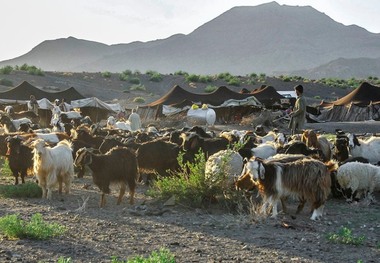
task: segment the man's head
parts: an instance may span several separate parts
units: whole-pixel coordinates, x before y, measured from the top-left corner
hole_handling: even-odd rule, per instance
[[[295,91],[296,91],[297,95],[303,94],[303,86],[302,85],[298,85],[294,87]]]

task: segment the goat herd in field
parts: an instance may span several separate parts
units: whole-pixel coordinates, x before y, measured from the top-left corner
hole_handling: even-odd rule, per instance
[[[0,154],[8,159],[10,168],[15,178],[15,184],[19,184],[19,175],[23,184],[28,173],[35,175],[43,193],[41,197],[51,199],[52,191],[57,184],[61,193],[64,184],[66,194],[70,192],[70,186],[74,176],[83,177],[85,173],[84,167],[88,166],[91,170],[94,184],[98,186],[101,192],[100,207],[106,204],[105,195],[110,193],[110,185],[117,182],[120,186],[117,204],[121,203],[127,187],[129,188],[129,203],[133,204],[136,187],[143,174],[158,174],[162,176],[171,176],[185,166],[178,163],[178,155],[183,152],[183,162],[193,162],[201,149],[206,158],[205,176],[209,178],[222,171],[226,179],[226,187],[233,187],[237,190],[247,190],[258,189],[263,201],[262,212],[272,207],[272,217],[278,214],[277,205],[280,200],[284,213],[286,209],[285,199],[290,196],[299,201],[297,212],[301,212],[306,202],[311,204],[313,221],[322,217],[324,205],[330,194],[334,197],[345,196],[349,202],[362,196],[371,197],[373,192],[380,189],[380,167],[376,165],[380,160],[380,137],[360,138],[356,135],[337,130],[334,138],[329,138],[312,130],[306,130],[300,135],[287,136],[275,129],[268,132],[262,130],[235,130],[223,131],[218,134],[198,126],[180,129],[168,128],[161,129],[151,126],[135,131],[118,129],[97,123],[91,123],[88,118],[86,123],[72,121],[63,125],[70,128],[62,132],[53,132],[48,129],[37,130],[38,126],[29,121],[23,124],[2,112],[0,120],[5,132],[0,135]],[[231,150],[238,144],[238,151]]]

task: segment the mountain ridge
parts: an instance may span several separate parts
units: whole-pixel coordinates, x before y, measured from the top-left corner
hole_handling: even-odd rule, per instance
[[[48,71],[95,72],[103,71],[120,72],[126,69],[143,71],[154,70],[165,74],[181,70],[197,74],[214,74],[222,72],[230,72],[235,75],[242,75],[254,72],[264,73],[268,75],[279,74],[294,74],[294,72],[307,72],[309,77],[322,76],[328,73],[327,69],[320,68],[340,58],[348,59],[375,59],[380,58],[380,34],[372,33],[356,25],[346,26],[309,6],[297,6],[281,5],[275,2],[254,6],[244,6],[234,7],[202,25],[187,35],[181,34],[176,34],[164,39],[159,39],[146,42],[136,41],[126,44],[121,43],[111,45],[70,37],[44,41],[26,54],[13,59],[0,62],[0,66],[29,64],[34,65]],[[349,77],[364,77],[357,75],[359,69],[350,65],[350,71],[344,73]],[[332,71],[339,75],[339,66]],[[366,69],[360,68],[361,72]]]

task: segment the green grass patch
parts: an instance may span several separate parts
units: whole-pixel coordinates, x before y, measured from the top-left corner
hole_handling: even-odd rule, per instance
[[[362,245],[365,239],[365,236],[362,235],[362,236],[357,237],[353,235],[352,230],[346,227],[342,227],[337,233],[330,233],[327,235],[327,239],[331,242],[336,243],[346,244],[355,245],[357,246]]]
[[[146,87],[144,85],[140,84],[135,84],[129,87],[130,92],[131,91],[146,91]]]
[[[32,182],[27,182],[23,184],[13,185],[0,185],[0,196],[6,198],[40,198],[42,195],[42,191],[41,189],[36,183]]]
[[[101,74],[103,78],[111,78],[111,74],[112,76],[111,72],[107,71],[103,72]]]
[[[178,161],[181,167],[181,171],[176,173],[172,173],[172,176],[166,177],[160,177],[155,181],[154,181],[152,186],[147,192],[148,195],[165,200],[174,196],[177,202],[192,207],[204,207],[213,204],[217,204],[224,208],[233,211],[242,200],[240,197],[242,197],[240,192],[234,190],[227,182],[229,179],[224,175],[227,167],[223,161],[219,173],[215,175],[206,177],[205,172],[206,160],[204,155],[201,151],[196,154],[193,162],[183,162],[183,153],[179,154]]]
[[[29,223],[19,218],[19,215],[14,214],[12,215],[7,215],[0,218],[0,232],[6,236],[11,239],[18,238],[27,238],[39,240],[45,240],[53,237],[62,235],[65,231],[64,227],[56,223],[48,223],[44,221],[41,214],[37,213],[31,216]]]
[[[145,99],[142,97],[135,97],[133,100],[133,102],[138,103],[145,103]]]
[[[209,85],[203,90],[207,93],[210,93],[215,91],[215,89],[216,91],[218,87],[217,86]]]
[[[145,258],[141,256],[137,256],[129,260],[120,260],[116,257],[111,257],[111,263],[176,263],[175,258],[173,254],[167,249],[162,248],[158,251],[153,251],[149,257]]]

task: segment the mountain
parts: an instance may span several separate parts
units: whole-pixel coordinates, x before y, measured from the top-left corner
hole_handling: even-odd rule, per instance
[[[213,74],[223,72],[229,72],[235,75],[242,75],[254,72],[272,75],[279,72],[286,73],[310,70],[340,58],[348,59],[367,58],[372,59],[380,57],[380,34],[371,33],[364,29],[354,25],[346,26],[335,21],[326,15],[309,6],[304,7],[281,5],[275,2],[257,6],[234,7],[219,16],[196,29],[188,35],[178,34],[165,39],[146,42],[134,42],[127,44],[110,45],[72,38],[44,41],[28,53],[17,58],[1,62],[0,66],[30,64],[51,71],[96,72],[103,71],[120,72],[126,69],[143,71],[154,70],[163,73],[171,73],[180,70],[198,74]],[[357,72],[353,71],[353,77]]]
[[[339,58],[328,63],[312,69],[308,70],[295,71],[290,74],[292,75],[303,76],[303,77],[316,79],[327,78],[331,78],[348,79],[352,77],[367,79],[369,76],[376,77],[380,76],[380,58],[373,59],[369,58],[355,58],[353,59]]]

